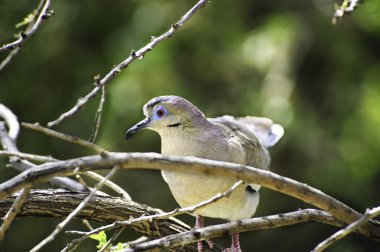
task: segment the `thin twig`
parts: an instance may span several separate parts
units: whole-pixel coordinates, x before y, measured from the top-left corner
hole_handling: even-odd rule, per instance
[[[7,57],[3,59],[0,63],[0,73],[5,67],[5,66],[9,64],[13,58],[13,57],[17,55],[21,48],[22,47],[18,47],[14,49],[7,55]]]
[[[89,139],[90,142],[95,142],[99,130],[102,117],[102,113],[104,105],[106,98],[106,88],[104,84],[102,87],[102,93],[97,111],[95,117],[93,130]]]
[[[244,182],[240,180],[240,181],[236,182],[233,186],[224,192],[216,195],[207,200],[203,201],[196,205],[183,208],[178,208],[173,210],[169,212],[165,212],[153,215],[146,216],[142,216],[131,220],[114,222],[114,223],[104,226],[98,228],[85,233],[82,237],[75,240],[70,243],[62,252],[70,251],[75,245],[75,247],[84,240],[91,235],[96,234],[102,231],[104,231],[118,227],[123,226],[128,226],[139,223],[148,221],[151,222],[158,219],[165,219],[176,216],[181,214],[188,213],[190,214],[195,212],[198,209],[215,202],[224,197],[226,197],[232,193],[231,192]]]
[[[369,220],[376,217],[376,216],[380,215],[380,206],[372,209],[367,209],[366,212],[361,218],[335,233],[331,236],[322,242],[318,244],[312,252],[321,252],[323,251],[337,241],[342,238],[357,230],[357,229]]]
[[[23,159],[40,162],[49,162],[58,161],[58,160],[50,156],[37,155],[33,154],[25,153],[10,151],[0,151],[0,158],[1,156],[10,157],[17,157]]]
[[[58,224],[56,228],[51,234],[38,244],[32,249],[31,248],[30,252],[34,252],[38,251],[47,244],[53,241],[55,238],[63,229],[85,206],[102,186],[103,186],[104,182],[109,179],[119,170],[119,166],[114,166],[110,172],[106,175],[102,181],[95,185],[94,189],[78,206],[65,220]]]
[[[274,227],[281,227],[311,221],[316,221],[320,218],[331,218],[331,215],[323,211],[311,209],[307,209],[303,210],[299,210],[294,212],[255,218],[241,220],[192,230],[172,235],[138,244],[132,245],[128,248],[120,250],[124,252],[147,251],[151,251],[160,249],[163,250],[166,248],[180,246],[196,242],[196,241],[209,239],[239,232],[245,232],[255,230],[266,229]]]
[[[101,87],[107,84],[118,74],[131,63],[137,59],[141,59],[156,46],[163,41],[173,37],[174,33],[184,25],[197,11],[207,3],[207,0],[200,0],[184,15],[174,24],[172,25],[170,29],[158,37],[152,37],[151,41],[143,47],[137,51],[132,50],[130,56],[116,66],[106,75],[100,80],[96,81],[96,87],[89,93],[85,96],[78,99],[76,105],[66,112],[60,115],[58,119],[55,120],[48,123],[48,127],[52,127],[57,125],[67,118],[72,116],[82,108],[90,99],[94,98],[101,89]]]
[[[94,229],[91,225],[87,219],[83,219],[82,222],[89,230],[93,230]]]
[[[0,48],[0,53],[4,51],[11,50],[11,51],[7,57],[0,63],[0,72],[4,68],[19,51],[21,47],[22,44],[27,40],[34,35],[40,26],[43,20],[48,18],[53,14],[49,12],[48,11],[50,4],[50,0],[41,0],[37,8],[34,12],[37,17],[36,19],[35,17],[35,22],[29,24],[25,31],[21,32],[20,37],[15,41],[11,43],[6,44],[1,47]]]
[[[118,229],[114,234],[107,242],[98,252],[103,252],[110,246],[112,242],[118,238],[121,233],[125,230],[125,227],[122,227]]]
[[[333,16],[332,23],[335,24],[341,19],[342,19],[345,14],[348,14],[354,11],[354,9],[358,6],[361,1],[359,0],[343,0],[343,2],[339,7],[338,4],[335,8],[335,11]]]
[[[148,238],[144,236],[142,236],[135,240],[126,242],[127,243],[123,243],[123,247],[128,247],[134,244],[145,242],[149,239]],[[115,246],[113,246],[109,249],[112,251],[119,251],[117,245]]]
[[[76,174],[75,177],[79,183],[86,187],[87,188],[91,191],[90,188],[84,180],[79,174]]]
[[[14,202],[12,206],[7,213],[3,218],[3,222],[0,228],[0,241],[3,241],[4,237],[12,222],[17,215],[21,208],[24,202],[28,196],[30,191],[30,187],[27,187],[22,189]]]
[[[0,104],[0,117],[4,118],[5,121],[8,126],[9,131],[8,133],[11,139],[14,141],[16,140],[20,130],[20,128],[16,115],[8,108],[2,104]]]
[[[93,143],[86,140],[80,138],[52,130],[42,126],[37,123],[32,124],[28,123],[22,122],[22,126],[26,128],[41,132],[47,135],[69,142],[77,144],[90,149],[98,153],[106,152],[105,151],[105,150],[99,146]]]
[[[131,200],[131,198],[129,194],[122,188],[116,184],[109,180],[108,180],[106,181],[105,181],[104,185],[108,187],[114,191],[122,197],[127,200]],[[97,173],[90,171],[86,172],[83,174],[86,175],[98,181],[104,180],[102,179],[105,178]]]
[[[2,105],[0,116],[4,118],[4,119],[8,124],[9,132],[13,134],[13,138],[10,136],[3,122],[0,121],[0,142],[3,147],[3,149],[12,152],[19,152],[15,142],[17,136],[20,128],[18,123],[17,118],[9,109]],[[56,186],[67,189],[73,191],[84,191],[87,189],[75,181],[69,178],[63,177],[56,177],[49,180],[49,182]],[[19,157],[10,157],[10,162],[13,168],[20,171],[24,171],[34,167],[37,166],[27,160],[20,159]]]
[[[48,9],[50,5],[50,0],[42,0],[39,4],[40,7],[44,2],[42,9],[41,7],[37,18],[29,31],[27,29],[20,37],[20,38],[13,42],[6,44],[5,44],[1,47],[0,48],[0,53],[4,51],[11,50],[19,46],[23,43],[35,33],[40,25],[44,19],[48,17]]]

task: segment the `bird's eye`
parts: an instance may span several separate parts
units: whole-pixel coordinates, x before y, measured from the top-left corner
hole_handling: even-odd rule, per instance
[[[160,118],[163,118],[161,117],[165,116],[166,112],[164,109],[161,108],[156,111],[156,115]]]

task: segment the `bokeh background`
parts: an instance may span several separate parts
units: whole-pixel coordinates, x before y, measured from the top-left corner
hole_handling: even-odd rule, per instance
[[[124,139],[125,130],[143,118],[141,106],[154,96],[173,94],[185,97],[198,106],[207,116],[212,117],[228,114],[240,116],[249,115],[267,116],[284,125],[287,134],[272,150],[272,171],[316,187],[362,212],[367,208],[380,205],[380,1],[367,1],[335,27],[331,22],[335,2],[329,0],[237,1],[219,0],[210,2],[170,40],[163,42],[143,59],[133,63],[109,83],[104,113],[97,144],[111,151],[160,152],[160,139],[154,132],[143,131],[126,143]],[[80,1],[53,1],[52,8],[55,13],[25,45],[17,56],[0,74],[0,102],[11,108],[21,121],[47,123],[74,105],[77,99],[91,91],[94,75],[104,76],[115,65],[127,57],[132,49],[138,49],[147,43],[151,37],[162,33],[194,4],[195,0],[144,0]],[[315,222],[288,227],[242,234],[243,251],[309,251],[337,229]],[[165,210],[175,209],[176,204],[158,171],[128,171],[120,171],[114,180],[131,194],[134,200]],[[53,230],[58,221],[40,218],[22,218],[13,224],[3,245],[4,251],[27,251]],[[51,155],[61,159],[93,154],[86,150],[23,128],[17,144],[23,152]],[[35,0],[0,0],[0,43],[11,42],[20,30],[14,27],[39,3]],[[300,201],[263,188],[257,216],[287,212],[309,206]],[[99,96],[77,114],[55,129],[85,138],[90,136]],[[356,235],[352,235],[335,244],[327,251],[380,251],[380,245]],[[0,159],[1,183],[18,173],[6,166],[6,159]],[[53,243],[43,251],[58,251],[73,237],[62,235]],[[88,240],[78,251],[95,251],[96,242]],[[134,237],[133,232],[126,232],[118,241],[125,241]],[[78,220],[68,228],[86,230]],[[183,220],[192,225],[193,218],[182,216]],[[230,239],[226,237],[218,241],[227,245]],[[208,224],[219,222],[209,219]]]

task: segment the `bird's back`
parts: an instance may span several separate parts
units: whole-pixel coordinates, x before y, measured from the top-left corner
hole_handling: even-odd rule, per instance
[[[263,138],[259,138],[265,134],[259,135],[257,129],[256,132],[254,126],[250,127],[238,120],[241,118],[235,118],[231,116],[222,116],[224,117],[210,118],[209,121],[211,122],[218,128],[222,131],[225,138],[230,146],[232,147],[230,151],[234,152],[238,155],[237,153],[244,153],[244,159],[240,160],[231,160],[229,161],[258,168],[265,169],[269,169],[270,161],[270,157],[268,152],[263,142]]]

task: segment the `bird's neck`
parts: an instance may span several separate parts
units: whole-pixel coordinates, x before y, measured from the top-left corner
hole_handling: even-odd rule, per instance
[[[204,135],[206,131],[205,128],[207,125],[208,121],[198,125],[191,125],[181,124],[180,126],[173,128],[169,128],[160,132],[159,132],[161,139],[161,150],[162,154],[171,155],[199,156],[199,153],[197,153],[197,146],[205,139]]]

